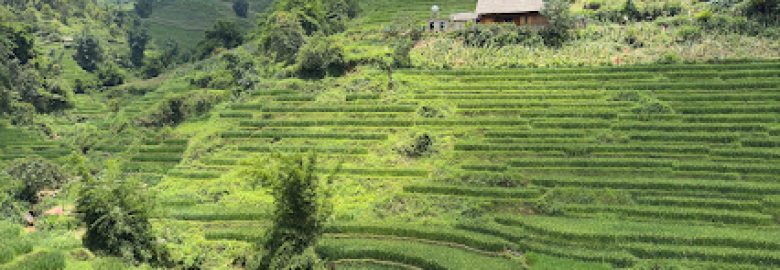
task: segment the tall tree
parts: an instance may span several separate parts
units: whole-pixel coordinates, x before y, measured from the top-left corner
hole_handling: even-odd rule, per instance
[[[137,0],[134,7],[136,14],[142,18],[148,18],[152,13],[155,0]]]
[[[103,54],[102,49],[97,38],[88,32],[83,32],[82,35],[77,38],[76,43],[76,51],[74,55],[74,59],[79,65],[83,69],[89,72],[95,71],[102,60]]]
[[[541,14],[548,18],[549,23],[541,32],[541,34],[544,39],[545,44],[549,46],[559,47],[570,38],[570,32],[574,25],[574,19],[570,12],[570,2],[567,0],[544,0],[544,7],[541,12]]]
[[[150,38],[147,27],[139,20],[135,20],[131,26],[127,34],[127,38],[131,53],[131,61],[134,66],[139,67],[143,65],[144,61],[144,55],[146,48],[148,42]]]
[[[330,206],[327,201],[327,193],[321,185],[321,181],[316,172],[316,156],[312,154],[306,157],[300,156],[289,157],[281,160],[278,168],[263,174],[264,178],[269,178],[274,185],[273,191],[275,202],[275,208],[273,220],[273,226],[266,236],[266,240],[259,244],[265,249],[265,254],[260,260],[256,269],[322,269],[322,263],[316,254],[314,248],[324,229],[324,223],[330,212]]]
[[[233,3],[233,9],[236,15],[240,17],[245,18],[247,17],[249,8],[249,4],[247,0],[234,0]]]

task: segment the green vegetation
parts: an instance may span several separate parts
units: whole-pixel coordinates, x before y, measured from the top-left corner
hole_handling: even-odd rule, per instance
[[[776,1],[689,2],[644,0],[547,1],[543,11],[550,25],[522,28],[511,24],[467,24],[461,29],[439,32],[425,31],[434,4],[440,6],[440,17],[474,10],[476,1],[355,0],[206,0],[116,1],[112,0],[0,1],[0,237],[0,269],[746,269],[780,268],[780,202],[778,185],[780,72]]]

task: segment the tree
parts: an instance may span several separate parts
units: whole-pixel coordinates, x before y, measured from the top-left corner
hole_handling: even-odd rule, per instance
[[[102,49],[96,37],[88,32],[84,32],[82,35],[77,38],[76,43],[76,51],[73,57],[76,62],[78,63],[81,68],[89,72],[97,70],[98,66],[102,61],[103,54]]]
[[[226,49],[231,49],[240,46],[244,40],[243,34],[240,29],[240,27],[237,22],[219,21],[210,29],[206,31],[204,40],[198,45],[201,47],[202,57],[206,57],[212,53],[217,49],[221,48]]]
[[[260,258],[259,263],[254,269],[322,269],[322,264],[314,249],[324,229],[324,223],[330,212],[330,206],[327,201],[327,192],[321,186],[321,182],[316,173],[316,156],[312,154],[306,157],[295,156],[282,159],[277,166],[259,165],[266,166],[265,173],[261,175],[261,182],[272,182],[275,202],[275,208],[273,220],[273,226],[266,236],[264,242],[258,244],[265,249],[265,255]]]
[[[540,33],[542,36],[546,45],[556,47],[562,46],[564,42],[570,38],[570,31],[574,26],[574,18],[570,13],[570,2],[567,0],[544,0],[544,7],[541,12],[547,18],[549,23]]]
[[[147,18],[152,14],[153,10],[154,2],[156,0],[137,0],[134,7],[136,13],[139,17],[143,18]]]
[[[122,179],[122,173],[116,161],[108,161],[107,170],[100,178],[89,177],[85,179],[77,200],[76,210],[87,227],[83,240],[85,247],[97,253],[112,256],[118,256],[132,262],[139,262],[150,263],[164,266],[169,264],[169,257],[165,249],[158,243],[153,235],[149,220],[154,201],[151,197],[146,196],[147,192],[145,185],[136,180],[130,179]]]
[[[344,55],[343,48],[335,40],[321,36],[312,36],[308,41],[300,50],[297,56],[296,67],[298,75],[303,78],[312,79],[321,79],[328,75],[333,76],[342,76],[348,67],[344,59]]]
[[[296,55],[305,42],[305,33],[301,25],[298,21],[295,15],[289,12],[281,11],[277,11],[269,16],[264,26],[260,41],[265,51],[270,54],[277,61],[287,63],[292,63],[295,59]]]
[[[38,193],[43,190],[48,189],[55,189],[60,187],[68,181],[69,177],[65,174],[60,166],[44,159],[35,157],[22,160],[13,163],[6,169],[6,173],[17,181],[20,181],[22,189],[17,193],[17,199],[24,200],[33,203],[38,203]]]
[[[758,20],[766,24],[776,24],[780,23],[780,0],[748,0],[744,2],[744,8],[743,8],[745,15],[756,18]]]
[[[249,4],[247,0],[234,0],[233,3],[233,9],[236,15],[243,18],[246,18],[248,14]]]
[[[144,55],[146,48],[148,42],[150,38],[147,27],[139,20],[135,20],[132,25],[127,34],[127,38],[131,53],[131,60],[132,64],[136,67],[141,67],[144,63]]]

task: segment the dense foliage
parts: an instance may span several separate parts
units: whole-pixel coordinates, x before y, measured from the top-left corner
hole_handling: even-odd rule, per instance
[[[92,251],[108,255],[121,257],[132,262],[143,262],[164,265],[168,265],[168,255],[152,234],[151,229],[150,219],[154,201],[149,195],[143,184],[131,178],[124,178],[118,164],[110,161],[106,171],[101,177],[84,179],[77,203],[77,210],[87,227],[83,240],[85,246]]]
[[[48,189],[56,189],[60,187],[69,180],[69,176],[65,174],[60,166],[47,160],[39,158],[31,158],[20,160],[15,162],[4,171],[12,178],[11,181],[16,181],[20,182],[21,190],[15,192],[17,198],[34,203],[39,201],[38,192]]]
[[[256,269],[324,269],[314,249],[324,229],[324,223],[329,214],[329,205],[326,200],[323,184],[316,174],[316,156],[312,154],[306,157],[300,156],[294,156],[285,158],[279,161],[278,168],[270,167],[262,177],[269,179],[263,181],[272,183],[275,202],[275,207],[272,227],[260,245],[265,253],[260,260]]]
[[[233,5],[232,7],[236,15],[240,17],[246,18],[248,14],[249,4],[247,0],[235,0],[233,1]]]
[[[316,79],[321,79],[327,76],[332,76],[337,77],[343,75],[346,71],[347,67],[347,63],[345,62],[343,49],[337,41],[321,36],[312,36],[308,41],[300,50],[297,55],[296,66],[298,75],[303,78]]]

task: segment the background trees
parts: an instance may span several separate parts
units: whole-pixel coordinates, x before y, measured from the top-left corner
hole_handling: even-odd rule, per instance
[[[248,14],[249,4],[247,0],[234,0],[232,6],[234,11],[237,16],[244,18],[246,18]]]
[[[137,15],[142,18],[147,18],[152,14],[153,10],[154,2],[156,0],[137,0],[135,4],[134,9]]]

